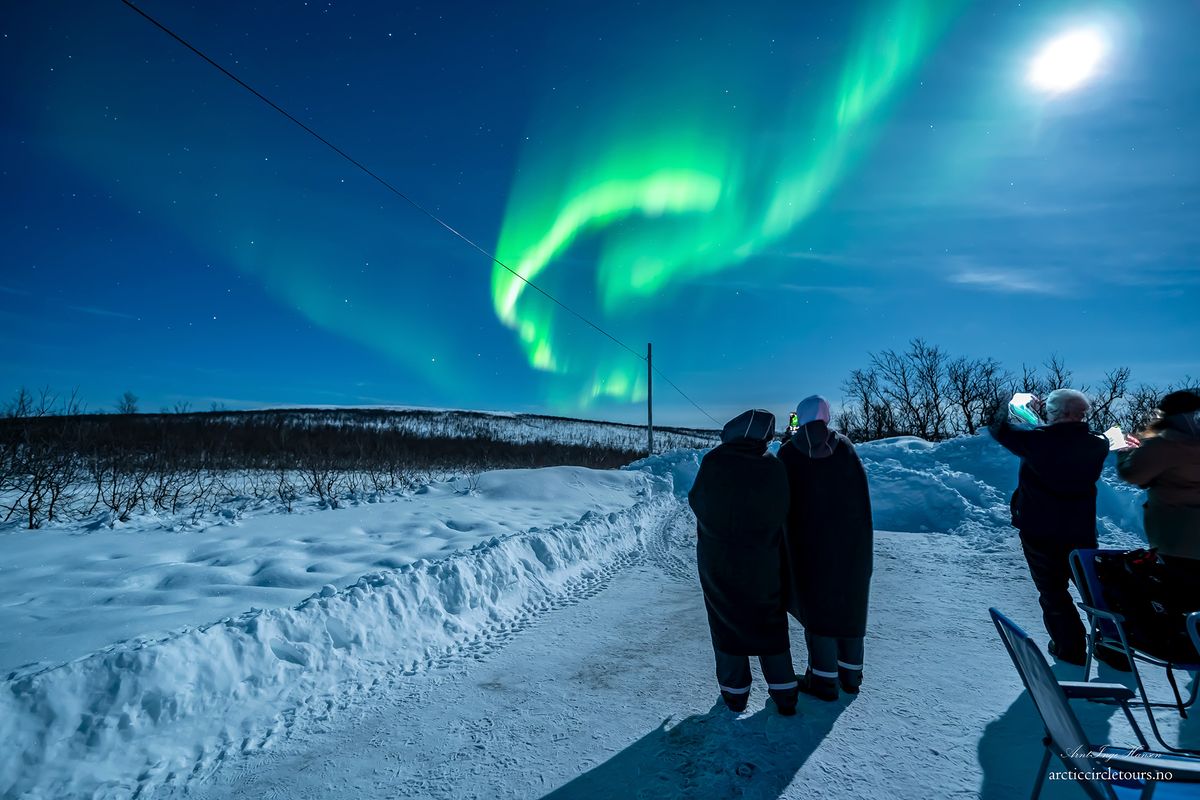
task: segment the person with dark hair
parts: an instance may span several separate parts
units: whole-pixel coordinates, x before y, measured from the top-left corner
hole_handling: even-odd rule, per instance
[[[1148,543],[1162,555],[1200,559],[1200,389],[1171,392],[1163,397],[1157,408],[1157,417],[1140,437],[1127,437],[1129,447],[1117,453],[1117,471],[1122,478],[1147,490],[1144,508],[1144,525]]]
[[[995,440],[1020,459],[1018,485],[1011,502],[1012,524],[1018,531],[1033,581],[1038,591],[1046,629],[1051,637],[1048,651],[1060,661],[1083,666],[1086,654],[1086,633],[1068,589],[1072,577],[1068,557],[1075,548],[1096,548],[1096,487],[1109,451],[1107,438],[1091,432],[1085,420],[1091,404],[1081,392],[1059,388],[1048,395],[1045,404],[1047,424],[1034,427],[1010,424],[1007,407],[989,429]],[[1095,656],[1118,668],[1127,668],[1109,649],[1102,649]],[[1036,396],[1029,405],[1035,413],[1043,406]]]
[[[790,440],[779,448],[778,457],[786,469],[790,500],[786,537],[790,574],[790,611],[804,627],[810,665],[800,680],[800,691],[831,702],[839,697],[838,683],[848,693],[858,693],[863,679],[864,646],[870,581],[873,567],[873,527],[867,475],[850,440],[828,427],[831,411],[825,398],[814,395],[800,402],[796,411],[796,430]]]
[[[736,713],[745,710],[752,684],[749,657],[757,655],[771,696],[782,715],[795,714],[798,691],[791,655],[784,591],[783,532],[788,510],[787,477],[782,465],[766,451],[775,433],[775,416],[764,410],[752,410],[739,415],[724,426],[721,444],[705,455],[688,498],[697,520],[697,562],[716,660],[716,673],[722,699]]]

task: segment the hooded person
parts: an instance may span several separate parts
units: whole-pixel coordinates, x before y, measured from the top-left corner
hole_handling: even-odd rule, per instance
[[[850,440],[830,428],[830,403],[816,394],[801,401],[796,410],[798,429],[788,443],[779,448],[778,457],[786,469],[790,500],[786,536],[790,575],[789,610],[804,627],[810,664],[799,686],[799,690],[824,700],[835,700],[839,696],[838,683],[848,693],[857,693],[862,682],[863,654],[870,580],[873,568],[873,527],[867,476]]]
[[[1158,405],[1159,416],[1141,438],[1132,442],[1135,446],[1117,453],[1117,470],[1120,477],[1147,490],[1144,508],[1144,525],[1148,543],[1163,555],[1200,559],[1200,390],[1193,389],[1168,393]]]
[[[688,498],[697,520],[697,562],[715,655],[717,680],[723,700],[732,711],[744,711],[752,685],[749,656],[758,656],[770,695],[782,715],[795,714],[798,688],[791,657],[785,598],[783,531],[788,509],[787,478],[782,465],[766,451],[775,433],[775,417],[767,411],[751,409],[723,426],[722,443],[704,456]]]

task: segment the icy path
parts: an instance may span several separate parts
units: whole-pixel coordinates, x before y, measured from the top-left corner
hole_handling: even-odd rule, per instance
[[[829,705],[802,698],[801,716],[786,720],[764,705],[767,693],[758,682],[747,713],[736,717],[719,704],[711,674],[708,634],[694,566],[692,520],[683,510],[662,531],[648,533],[643,553],[617,561],[594,579],[414,676],[382,675],[376,684],[277,720],[273,734],[222,764],[201,769],[182,794],[205,798],[473,798],[702,798],[1026,797],[1040,754],[1038,723],[986,614],[989,603],[999,605],[1032,631],[1039,631],[1037,605],[1017,550],[984,555],[959,538],[936,534],[878,533],[865,689],[859,697]],[[1100,706],[1080,709],[1086,728],[1097,740],[1106,739],[1111,715]],[[1076,787],[1051,783],[1045,797],[1076,797]],[[793,628],[793,651],[803,665],[801,632]],[[1133,742],[1131,734],[1114,725],[1113,740]]]

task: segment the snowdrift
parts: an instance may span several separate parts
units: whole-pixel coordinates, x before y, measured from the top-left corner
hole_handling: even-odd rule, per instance
[[[1015,535],[1010,526],[1009,500],[1016,487],[1018,460],[985,434],[972,437],[962,437],[935,444],[913,437],[901,437],[862,444],[857,449],[866,469],[870,483],[875,527],[882,530],[953,533],[977,538],[981,547]],[[1115,473],[1115,458],[1111,455],[1098,486],[1098,515],[1101,533],[1109,544],[1135,546],[1144,539],[1141,517],[1142,491],[1121,481]]]
[[[165,634],[188,625],[202,625],[255,608],[291,607],[327,584],[345,588],[366,574],[451,555],[489,539],[575,521],[588,511],[603,514],[628,508],[648,483],[643,473],[560,466],[534,470],[500,470],[428,485],[413,494],[387,496],[329,511],[309,502],[288,513],[269,501],[248,510],[231,501],[194,525],[181,525],[178,517],[145,515],[114,527],[69,525],[35,531],[15,530],[0,532],[4,580],[0,587],[0,679],[11,671],[28,672],[76,659],[121,640]]]
[[[948,533],[976,538],[980,547],[1015,535],[1010,525],[1009,500],[1017,485],[1018,460],[986,434],[933,443],[914,437],[898,437],[860,444],[856,448],[869,478],[874,524],[877,530]],[[1101,533],[1110,544],[1136,546],[1144,540],[1142,513],[1143,491],[1120,480],[1115,473],[1115,457],[1111,456],[1098,487],[1098,515]],[[630,466],[672,479],[677,497],[685,502],[705,450],[677,450],[642,460]],[[780,445],[773,442],[770,449],[776,453]]]
[[[330,696],[340,684],[360,684],[365,691],[381,665],[395,672],[419,669],[451,650],[469,645],[556,596],[573,582],[587,581],[639,547],[641,532],[659,523],[675,508],[667,481],[648,479],[640,497],[627,509],[602,515],[589,512],[573,523],[492,538],[456,555],[368,575],[341,592],[329,586],[293,608],[254,611],[215,624],[183,629],[160,639],[123,643],[70,663],[6,679],[0,693],[0,797],[128,796],[148,785],[173,784],[230,748],[248,748],[254,725],[309,698]]]

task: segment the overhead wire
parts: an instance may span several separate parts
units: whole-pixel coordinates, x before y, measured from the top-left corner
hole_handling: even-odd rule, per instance
[[[647,357],[589,318],[560,300],[509,266],[489,251],[464,234],[380,175],[266,96],[163,23],[130,0],[121,0],[125,5],[190,51],[351,164],[440,226],[535,291],[642,361],[646,361]],[[652,370],[694,407],[716,424],[721,424],[655,366]]]

